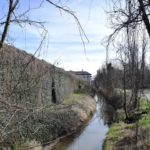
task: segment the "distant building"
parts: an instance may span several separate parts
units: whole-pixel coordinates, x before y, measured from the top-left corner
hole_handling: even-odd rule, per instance
[[[69,71],[72,73],[83,79],[87,81],[91,81],[91,77],[92,77],[90,73],[86,71],[82,71],[84,70],[80,71]]]

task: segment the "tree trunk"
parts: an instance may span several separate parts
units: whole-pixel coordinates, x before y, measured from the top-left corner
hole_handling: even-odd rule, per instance
[[[140,7],[140,9],[142,13],[142,18],[146,27],[147,31],[150,37],[150,23],[148,18],[148,14],[147,16],[144,6],[143,0],[138,0]]]

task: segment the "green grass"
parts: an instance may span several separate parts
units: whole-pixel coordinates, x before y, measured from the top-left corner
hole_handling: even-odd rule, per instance
[[[150,128],[150,113],[146,115],[143,115],[141,119],[139,121],[140,126],[146,128]]]
[[[139,121],[140,126],[146,128],[150,128],[150,101],[144,100],[146,99],[141,99],[140,104],[140,111],[142,111],[146,113],[142,115]]]
[[[123,126],[122,128],[122,124],[113,124],[110,129],[108,133],[108,137],[114,142],[117,142],[121,137],[121,135],[122,131],[121,133]]]
[[[118,143],[122,140],[126,139],[126,137],[130,137],[131,135],[135,130],[135,126],[134,122],[133,124],[127,124],[123,122],[118,122],[120,123],[115,123],[111,125],[107,134],[106,141],[105,139],[104,146],[104,150],[117,149],[116,147],[115,147],[117,143]],[[140,128],[145,129],[150,136],[150,101],[148,101],[142,98],[140,102],[140,112],[145,112],[140,116],[139,123]],[[119,110],[118,113],[119,111],[118,116],[119,114],[118,118],[122,118],[123,114],[123,111]],[[118,119],[121,120],[123,119]]]
[[[70,96],[65,98],[62,103],[55,105],[51,106],[51,103],[50,106],[48,104],[46,108],[45,106],[45,111],[53,113],[57,112],[55,113],[57,113],[61,110],[65,109],[67,107],[74,105],[83,105],[83,104],[86,100],[86,99],[89,97],[83,94],[71,94]]]
[[[65,99],[63,102],[64,105],[71,105],[78,104],[82,103],[82,100],[85,100],[86,95],[82,94],[72,94],[72,95]]]
[[[140,100],[140,109],[141,111],[145,111],[150,112],[150,101],[146,100],[143,98]]]
[[[13,150],[22,150],[24,147],[24,143],[22,142],[16,142],[13,146]]]
[[[112,125],[111,126],[109,129],[108,133],[107,134],[106,140],[105,140],[103,148],[104,150],[108,150],[115,149],[114,146],[125,137],[125,136],[130,135],[130,130],[134,128],[134,124],[126,124],[123,122],[118,122],[120,123],[115,123]]]

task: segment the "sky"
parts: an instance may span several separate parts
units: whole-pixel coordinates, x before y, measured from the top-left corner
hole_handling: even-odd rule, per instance
[[[84,50],[83,42],[81,38],[78,26],[76,22],[72,16],[64,12],[57,9],[49,4],[45,2],[40,8],[34,9],[29,13],[29,17],[34,20],[45,21],[45,26],[47,30],[46,38],[41,49],[36,54],[36,56],[49,62],[57,66],[66,70],[70,70],[79,71],[83,70],[89,72],[93,75],[95,75],[98,69],[105,63],[106,55],[105,45],[104,38],[109,35],[111,31],[108,24],[106,12],[104,11],[108,9],[108,5],[107,1],[101,0],[62,0],[62,5],[70,8],[75,14],[77,16],[88,39],[88,40],[82,35],[83,41],[84,39],[85,48]],[[28,52],[33,54],[39,46],[41,39],[42,30],[36,28],[29,25],[26,25],[19,27],[15,25],[11,25],[9,32],[9,39],[16,47],[24,50]],[[29,0],[22,0],[20,6],[18,10],[18,14],[28,8],[29,4]],[[31,7],[38,8],[40,0],[30,0]],[[6,3],[3,6],[3,13],[5,13]],[[114,57],[114,54],[112,50],[111,56]],[[59,1],[53,0],[56,4]]]

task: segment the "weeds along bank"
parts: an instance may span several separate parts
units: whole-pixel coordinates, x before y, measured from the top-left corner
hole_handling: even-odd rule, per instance
[[[59,105],[50,108],[50,107],[45,108],[43,112],[44,116],[39,115],[38,114],[33,123],[35,124],[36,123],[35,127],[39,129],[38,130],[37,132],[32,134],[32,139],[24,141],[16,142],[14,143],[13,148],[17,150],[25,150],[23,149],[32,150],[49,150],[58,142],[59,138],[66,135],[76,131],[76,129],[80,126],[93,115],[96,106],[95,104],[95,100],[89,96],[82,94],[73,94],[68,97],[68,98],[64,100],[62,104],[57,104]],[[43,129],[38,127],[43,126]]]
[[[140,105],[139,110],[137,113],[137,116],[133,122],[129,123],[125,123],[124,121],[125,115],[123,110],[122,109],[118,110],[118,122],[112,124],[109,129],[106,139],[104,143],[104,150],[138,150],[149,150],[150,148],[150,101],[145,99],[146,98],[142,98],[140,101]]]
[[[55,134],[50,135],[49,139],[55,139],[60,134],[54,130],[57,130],[61,127],[57,121],[55,123],[55,114],[57,117],[62,116],[50,112],[57,112],[57,110],[61,109],[65,110],[67,106],[62,107],[62,103],[73,93],[82,91],[90,93],[90,86],[83,81],[79,79],[73,75],[42,60],[37,59],[32,55],[26,53],[15,48],[11,46],[5,45],[1,53],[0,60],[0,123],[0,145],[4,147],[9,147],[13,146],[16,141],[23,141],[33,139],[37,140],[41,142],[47,141],[43,139],[47,136],[42,133],[46,133],[50,134],[53,129]],[[49,121],[53,123],[53,128],[49,127]],[[65,134],[66,130],[59,133],[61,134]],[[55,107],[59,104],[61,104],[60,108]],[[70,105],[67,107],[71,107]],[[68,115],[64,115],[63,117]]]

